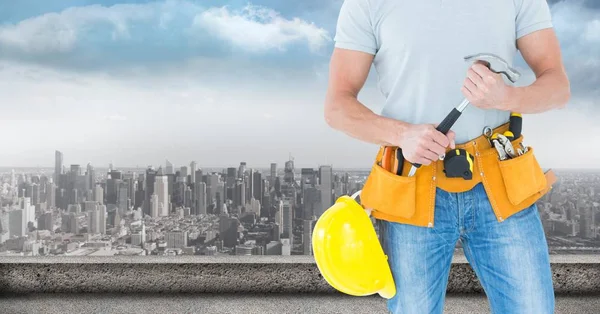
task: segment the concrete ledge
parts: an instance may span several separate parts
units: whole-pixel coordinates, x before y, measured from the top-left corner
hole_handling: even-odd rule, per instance
[[[168,257],[139,256],[141,257],[0,257],[0,294],[47,293],[338,293],[322,277],[312,256],[202,256]],[[560,294],[600,294],[600,255],[551,255],[555,293]],[[454,256],[453,263],[448,284],[448,293],[482,293],[483,289],[464,256]]]

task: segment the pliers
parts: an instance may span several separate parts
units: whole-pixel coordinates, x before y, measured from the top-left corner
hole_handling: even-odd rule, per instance
[[[510,140],[503,134],[495,133],[491,138],[492,143],[496,149],[498,153],[500,160],[505,160],[511,158],[513,158],[517,156]]]
[[[498,134],[498,140],[503,147],[506,154],[512,158],[516,157],[517,155],[513,146],[509,139],[504,135],[502,134]]]

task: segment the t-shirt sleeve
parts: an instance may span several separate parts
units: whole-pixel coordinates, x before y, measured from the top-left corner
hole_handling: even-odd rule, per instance
[[[377,45],[371,21],[371,16],[369,8],[369,0],[344,0],[341,7],[337,23],[336,32],[334,39],[335,43],[335,47],[365,52],[374,55],[377,51]]]
[[[553,27],[549,6],[546,0],[516,0],[516,7],[517,11],[516,20],[516,38],[518,39],[524,36],[539,30]]]

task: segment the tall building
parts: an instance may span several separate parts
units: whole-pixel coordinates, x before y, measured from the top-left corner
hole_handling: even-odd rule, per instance
[[[174,174],[175,174],[174,167],[174,165],[168,160],[166,160],[166,163],[165,174],[169,175]]]
[[[246,204],[246,212],[249,213],[255,213],[257,218],[260,217],[261,217],[261,206],[260,201],[257,200],[253,198],[251,198],[249,203]]]
[[[333,177],[332,166],[320,166],[319,170],[320,178],[319,177],[320,184],[319,184],[321,192],[321,200],[322,206],[319,212],[314,214],[318,217],[322,215],[324,211],[333,205],[333,184],[332,186]]]
[[[283,211],[282,215],[283,221],[283,237],[285,238],[289,238],[291,242],[292,241],[293,233],[292,234],[293,228],[293,208],[291,200],[287,198],[283,198]]]
[[[270,185],[272,186],[274,185],[275,179],[277,176],[277,164],[275,163],[271,163],[270,172]]]
[[[86,174],[88,179],[88,187],[92,188],[95,187],[96,183],[96,176],[94,167],[90,164],[92,163],[88,163],[87,168]]]
[[[57,189],[56,184],[52,183],[48,183],[46,187],[46,200],[48,208],[52,209],[56,207],[57,205],[56,199],[56,195]]]
[[[94,210],[87,211],[88,217],[88,233],[95,234],[106,234],[106,225],[107,211],[105,205],[96,205]],[[86,203],[86,209],[87,207],[87,202]]]
[[[235,247],[238,243],[238,227],[241,225],[238,219],[234,217],[231,218],[226,215],[221,215],[219,221],[219,236],[222,241],[224,246],[231,248]]]
[[[182,182],[187,183],[188,172],[188,168],[186,166],[182,166],[180,169],[180,175],[178,179],[178,182]]]
[[[35,208],[36,207],[31,204],[31,200],[29,197],[19,198],[20,205],[20,209],[22,209],[24,215],[25,225],[26,227],[29,222],[35,222],[36,225],[37,223],[35,220]]]
[[[216,193],[218,192],[219,184],[219,175],[215,173],[213,173],[207,176],[207,190],[208,202],[206,203],[211,203],[216,202]]]
[[[202,182],[196,182],[194,186],[195,190],[196,203],[194,207],[195,208],[194,215],[206,215],[207,213],[207,198],[206,183]]]
[[[103,188],[99,185],[96,185],[93,190],[93,201],[97,202],[99,204],[104,204],[104,192]]]
[[[247,163],[245,162],[240,162],[240,165],[238,171],[237,178],[244,178],[244,173],[245,175]]]
[[[55,152],[55,165],[54,176],[53,180],[58,186],[60,182],[60,176],[63,172],[62,173],[63,165],[63,153],[57,150]]]
[[[146,241],[146,236],[145,225],[142,219],[139,221],[131,224],[132,233],[131,234],[131,244],[134,246],[139,246],[143,245]]]
[[[151,211],[150,216],[153,218],[159,217],[160,213],[160,203],[157,194],[153,194],[151,197],[151,202],[150,200],[151,206]]]
[[[195,178],[197,167],[197,163],[194,161],[192,161],[190,165],[190,183],[192,183],[192,184],[196,182],[196,178]]]
[[[149,166],[147,170],[146,169],[145,184],[145,199],[144,203],[143,214],[151,216],[151,208],[150,199],[153,194],[154,194],[155,180],[157,172],[152,166]]]
[[[0,209],[0,242],[1,243],[5,241],[1,241],[3,239],[9,238],[8,237],[10,231],[9,228],[9,212]]]
[[[284,209],[283,201],[281,200],[279,200],[276,204],[275,222],[277,224],[282,228],[283,228],[284,221],[283,216],[283,207]]]
[[[27,229],[28,222],[26,217],[25,210],[22,209],[14,210],[8,212],[9,216],[9,237],[21,237],[26,235],[28,230]]]
[[[313,219],[309,220],[304,220],[303,223],[303,255],[313,255],[312,246],[312,233],[315,221],[315,220],[314,216]]]
[[[128,195],[129,187],[127,182],[121,182],[120,186],[118,190],[117,205],[119,210],[118,211],[120,215],[123,215],[128,209],[129,199]]]
[[[51,212],[46,212],[41,215],[38,219],[38,230],[46,230],[53,231],[54,229],[54,221],[53,216]]]

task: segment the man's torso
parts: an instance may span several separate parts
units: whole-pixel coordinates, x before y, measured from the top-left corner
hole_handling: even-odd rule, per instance
[[[378,85],[386,100],[382,115],[412,123],[439,123],[457,105],[464,99],[461,90],[469,65],[463,60],[465,56],[480,53],[493,53],[503,58],[512,66],[516,51],[516,8],[513,0],[411,0],[371,0],[370,12],[378,48],[374,62],[379,78]],[[484,126],[495,127],[507,121],[510,113],[496,110],[483,110],[471,105],[467,107],[452,129],[456,132],[456,142],[461,143],[481,135]]]

